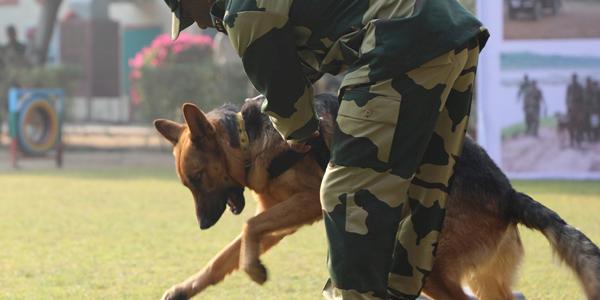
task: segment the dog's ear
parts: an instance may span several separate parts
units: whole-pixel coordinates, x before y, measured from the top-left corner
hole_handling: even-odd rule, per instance
[[[184,126],[178,123],[168,120],[162,119],[158,119],[154,121],[154,125],[157,131],[166,139],[174,145],[177,143],[184,129]]]
[[[185,120],[191,133],[194,140],[197,140],[214,135],[214,127],[210,123],[203,112],[195,105],[190,103],[185,103],[182,108]]]

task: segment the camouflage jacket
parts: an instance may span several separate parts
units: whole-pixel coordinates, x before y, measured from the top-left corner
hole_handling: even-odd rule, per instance
[[[271,118],[276,129],[288,140],[302,140],[310,136],[319,126],[313,108],[312,84],[325,73],[336,74],[348,70],[341,86],[363,84],[391,78],[420,65],[437,56],[461,46],[478,35],[481,47],[485,44],[488,34],[479,21],[454,0],[217,0],[211,10],[215,27],[227,33],[234,47],[242,59],[248,77],[257,89],[267,97],[262,108]]]

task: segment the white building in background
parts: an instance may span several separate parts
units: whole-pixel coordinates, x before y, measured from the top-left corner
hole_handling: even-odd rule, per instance
[[[67,18],[73,18],[85,20],[94,19],[108,19],[118,23],[120,71],[118,77],[121,83],[118,91],[122,96],[117,98],[113,97],[76,97],[70,108],[75,119],[88,119],[91,114],[94,121],[103,121],[120,122],[129,120],[128,75],[129,71],[127,61],[132,54],[151,40],[153,36],[162,33],[170,33],[171,14],[162,0],[63,0],[58,16],[48,55],[49,64],[61,64],[60,49],[61,40],[60,23]],[[0,45],[5,44],[6,40],[5,28],[10,25],[16,26],[19,41],[28,44],[27,38],[28,32],[34,32],[39,20],[42,8],[41,3],[45,0],[0,0]]]
[[[67,12],[74,9],[84,17],[89,17],[94,14],[99,14],[102,7],[106,7],[110,18],[126,26],[147,25],[162,25],[166,30],[170,28],[170,14],[162,0],[64,0],[59,15],[59,20],[64,17]],[[30,28],[34,28],[37,25],[41,8],[40,3],[44,0],[0,0],[0,28],[4,28],[12,23],[19,30],[19,38],[25,41],[25,34]],[[3,33],[0,37],[0,44],[6,43],[6,38]],[[97,3],[92,6],[92,2]]]
[[[13,24],[17,30],[18,38],[22,43],[27,44],[27,32],[36,27],[40,15],[41,7],[38,0],[0,0],[0,45],[7,44],[6,27]]]
[[[0,0],[0,28],[2,31],[0,35],[0,44],[5,44],[7,41],[4,29],[7,26],[12,24],[17,28],[20,40],[25,41],[25,34],[29,28],[34,27],[37,23],[39,15],[40,6],[36,0]]]
[[[146,26],[161,25],[166,33],[170,33],[171,19],[171,14],[163,0],[135,0],[131,1],[122,0],[113,1],[108,8],[110,18],[120,23],[124,26]]]

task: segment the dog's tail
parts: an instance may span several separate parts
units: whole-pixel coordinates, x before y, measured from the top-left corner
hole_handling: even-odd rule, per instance
[[[588,299],[600,300],[600,250],[585,234],[568,224],[555,212],[536,201],[529,196],[519,192],[513,191],[508,211],[512,220],[533,229],[537,229],[543,233],[551,244],[554,251],[576,274],[584,289]]]

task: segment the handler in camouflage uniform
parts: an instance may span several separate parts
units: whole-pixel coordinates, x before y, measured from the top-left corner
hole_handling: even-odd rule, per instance
[[[331,150],[332,157],[322,185],[321,198],[329,245],[329,267],[331,278],[323,294],[330,299],[415,299],[420,293],[426,276],[431,270],[436,247],[444,216],[446,200],[456,159],[460,153],[467,126],[478,56],[488,37],[480,23],[455,0],[183,0],[165,0],[174,13],[173,37],[195,20],[201,28],[213,26],[228,35],[243,62],[246,73],[256,88],[267,97],[263,108],[283,137],[297,150],[308,150],[304,143],[314,135],[319,125],[313,106],[312,84],[325,73],[337,74],[347,70],[339,95],[341,103]],[[209,7],[212,19],[208,18]]]

